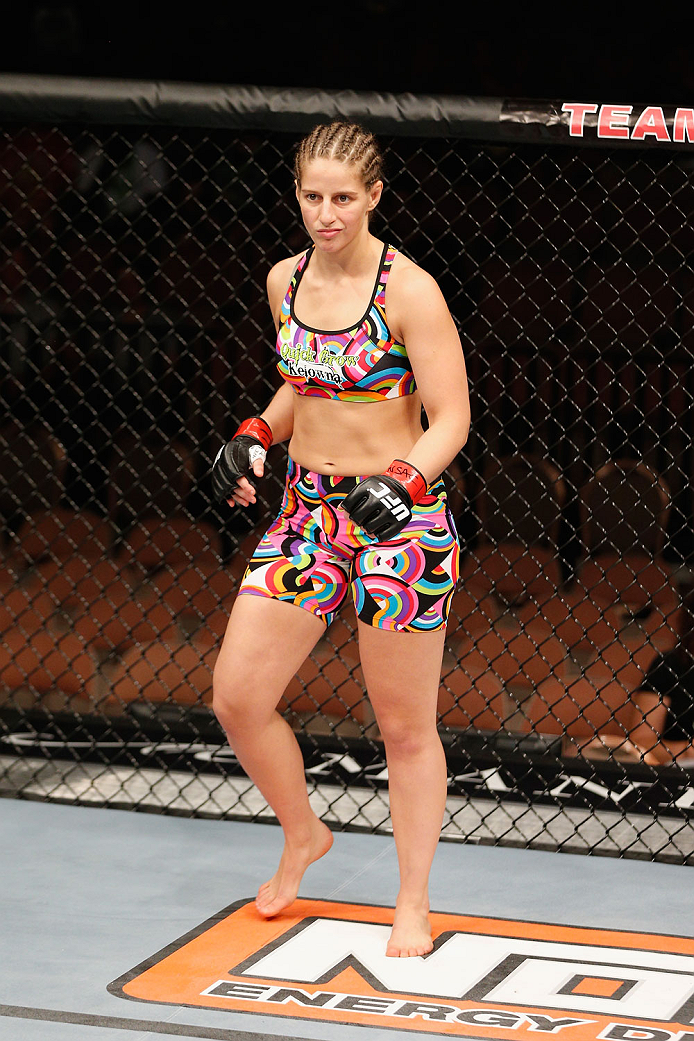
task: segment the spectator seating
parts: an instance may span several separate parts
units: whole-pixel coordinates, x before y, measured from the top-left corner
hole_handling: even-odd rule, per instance
[[[0,493],[0,510],[5,532],[3,565],[1,571],[2,603],[0,607],[0,685],[15,706],[27,708],[33,704],[37,693],[55,709],[87,702],[99,696],[96,662],[82,638],[65,625],[59,611],[60,606],[50,582],[57,566],[51,544],[53,537],[71,543],[79,534],[71,514],[59,507],[66,465],[66,452],[45,424],[38,421],[25,426],[10,420],[0,428],[0,466],[4,475]]]
[[[65,451],[43,423],[21,429],[10,421],[0,430],[0,454],[12,478],[0,499],[8,539],[0,566],[0,685],[28,706],[36,696],[54,707],[77,705],[117,712],[134,703],[209,705],[212,673],[233,596],[260,532],[251,532],[228,564],[222,567],[219,533],[209,524],[193,521],[185,509],[193,481],[193,462],[187,445],[158,435],[115,437],[108,491],[108,515],[67,508],[61,501]],[[618,745],[631,719],[629,700],[657,653],[669,650],[678,639],[680,602],[673,577],[662,555],[669,508],[668,491],[660,477],[639,461],[618,459],[599,469],[581,494],[581,555],[572,584],[563,587],[559,551],[559,526],[568,493],[555,466],[536,456],[518,453],[489,464],[478,503],[481,537],[463,563],[461,584],[454,597],[439,697],[440,719],[445,727],[564,734],[566,755],[582,750],[598,735]],[[341,611],[291,683],[279,708],[305,726],[347,733],[374,726],[359,664],[352,604]]]
[[[39,421],[24,425],[14,419],[0,425],[0,471],[2,478],[0,485],[0,517],[6,529],[11,529],[32,513],[57,507],[62,493],[67,459],[64,448],[47,426]]]
[[[564,661],[538,691],[538,699],[531,714],[535,728],[554,733],[563,728],[577,748],[602,734],[627,738],[631,696],[638,689],[655,655],[675,646],[680,628],[680,598],[670,567],[662,556],[667,522],[669,496],[663,480],[641,462],[620,458],[603,466],[587,483],[582,493],[581,555],[574,580],[564,595],[568,611],[557,631],[568,652]]]
[[[202,690],[205,686],[193,666],[202,662],[211,683],[211,663],[223,631],[222,607],[230,584],[220,566],[220,536],[210,525],[196,524],[182,512],[192,477],[192,462],[182,447],[163,438],[116,438],[116,462],[109,487],[110,518],[60,505],[66,454],[43,424],[22,429],[6,423],[0,438],[0,452],[11,477],[4,501],[6,521],[14,521],[0,574],[3,595],[0,607],[0,681],[14,704],[34,705],[37,693],[43,706],[65,707],[78,699],[83,709],[118,710],[125,700],[125,677],[121,672],[125,658],[140,692],[157,701],[153,686],[143,681],[142,670],[155,661],[157,675],[178,700],[187,704],[193,696],[162,669],[162,655],[180,666],[183,677],[187,668]],[[211,616],[215,629],[200,652],[186,637],[191,633],[207,632]],[[118,542],[116,523],[130,523]],[[175,504],[178,511],[171,516],[161,512]],[[119,682],[118,698],[112,695],[114,680]]]
[[[449,726],[463,726],[472,718],[482,728],[525,727],[518,708],[566,656],[554,630],[565,609],[559,594],[561,579],[558,550],[559,528],[566,491],[557,469],[548,461],[529,454],[517,454],[494,461],[488,466],[478,504],[481,538],[463,562],[460,587],[454,596],[447,642],[449,653],[460,660],[461,676],[455,678],[451,672],[440,690],[439,709],[443,721]],[[479,689],[483,683],[495,708],[474,707],[473,687]],[[471,706],[466,706],[460,699],[463,694]]]

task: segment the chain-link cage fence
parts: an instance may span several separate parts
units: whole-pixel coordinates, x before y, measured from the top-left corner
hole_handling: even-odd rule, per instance
[[[690,244],[694,199],[694,159],[690,149],[615,147],[524,139],[522,126],[482,133],[479,125],[441,137],[393,116],[381,138],[387,154],[387,186],[373,228],[437,277],[461,332],[470,380],[473,423],[469,441],[446,475],[465,556],[447,639],[439,698],[440,730],[450,765],[445,838],[689,862],[692,852],[694,672],[691,662],[693,279]],[[257,505],[247,512],[214,505],[209,494],[210,460],[241,421],[262,409],[278,384],[264,283],[270,264],[308,245],[293,194],[291,160],[298,133],[319,120],[298,112],[286,133],[279,118],[200,118],[129,115],[126,103],[115,118],[93,100],[89,117],[55,118],[35,90],[31,117],[13,118],[12,98],[4,97],[0,152],[1,347],[0,352],[3,556],[0,656],[0,792],[5,795],[267,821],[271,812],[235,761],[210,708],[213,665],[244,565],[280,500],[286,452],[273,448]],[[361,675],[352,608],[344,608],[291,683],[280,706],[300,740],[314,807],[334,827],[388,830],[387,775],[382,744]],[[379,130],[379,122],[351,96],[351,112]],[[341,95],[323,96],[339,112]]]

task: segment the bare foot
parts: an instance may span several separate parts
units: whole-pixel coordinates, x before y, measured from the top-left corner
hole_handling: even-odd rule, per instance
[[[386,957],[412,957],[419,956],[429,953],[433,948],[430,925],[427,911],[421,908],[413,907],[404,907],[400,908],[396,907],[393,928],[387,946]]]
[[[296,898],[303,875],[309,865],[327,853],[333,843],[333,836],[329,828],[315,817],[312,834],[308,842],[304,844],[291,846],[286,842],[277,872],[271,879],[260,887],[256,899],[256,908],[263,917],[272,917],[291,904]]]

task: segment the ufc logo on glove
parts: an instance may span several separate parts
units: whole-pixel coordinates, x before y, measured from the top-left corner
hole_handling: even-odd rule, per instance
[[[395,459],[384,474],[366,477],[344,498],[342,506],[356,524],[362,527],[364,531],[382,541],[394,538],[405,526],[411,517],[413,508],[427,492],[427,485],[424,477],[413,465],[403,460]]]
[[[410,511],[405,503],[398,497],[392,494],[391,489],[381,483],[377,487],[371,486],[369,489],[370,494],[384,503],[397,520],[403,520],[409,517]]]

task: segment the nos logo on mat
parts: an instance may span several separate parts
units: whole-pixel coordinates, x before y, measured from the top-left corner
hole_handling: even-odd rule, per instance
[[[234,904],[108,986],[111,992],[129,999],[337,1023],[388,1027],[449,1036],[530,1041],[549,1035],[575,1041],[694,1041],[694,939],[438,913],[431,914],[436,949],[425,958],[393,959],[384,956],[393,908],[299,899],[281,917],[265,921],[257,915],[251,900]]]

